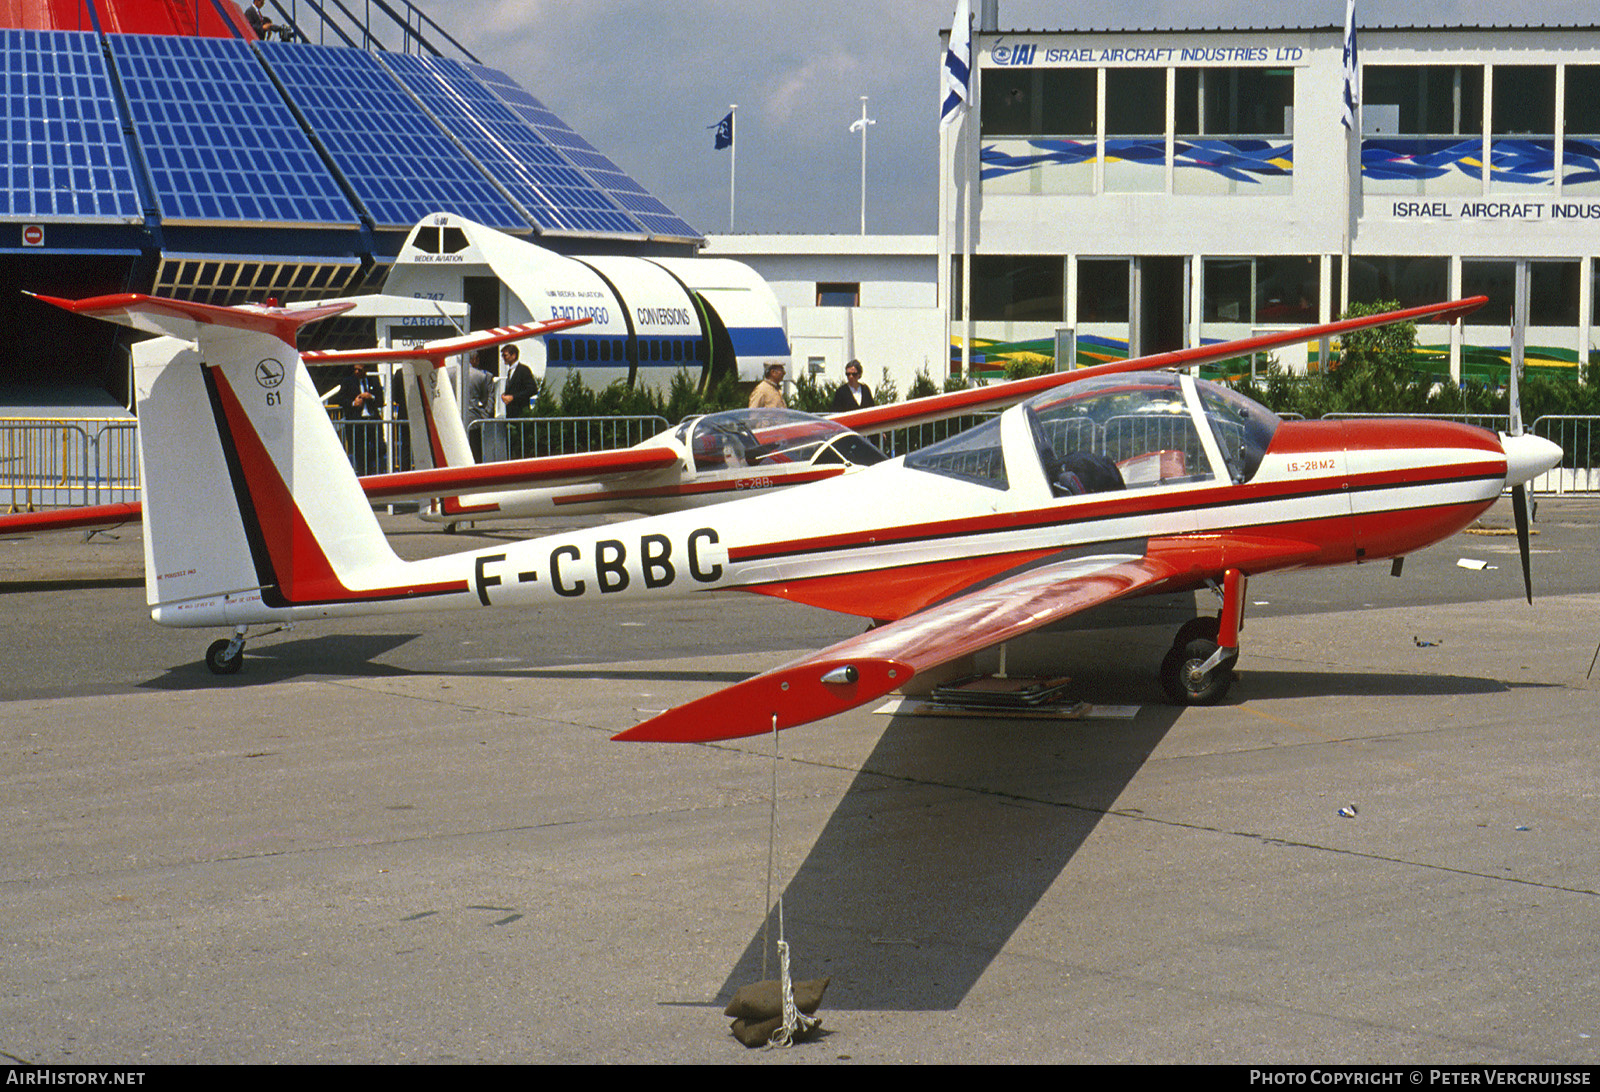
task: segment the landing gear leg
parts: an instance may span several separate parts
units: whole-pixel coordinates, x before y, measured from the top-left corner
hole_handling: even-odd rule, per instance
[[[242,665],[242,654],[245,643],[246,626],[237,626],[232,639],[219,639],[208,648],[206,655],[206,665],[211,672],[218,675],[230,675],[238,673]]]
[[[1196,618],[1180,628],[1172,648],[1163,660],[1160,673],[1163,688],[1171,701],[1179,705],[1212,705],[1224,699],[1235,677],[1233,670],[1239,656],[1238,633],[1242,623],[1242,610],[1247,579],[1240,570],[1230,569],[1224,573],[1222,610],[1217,618]]]

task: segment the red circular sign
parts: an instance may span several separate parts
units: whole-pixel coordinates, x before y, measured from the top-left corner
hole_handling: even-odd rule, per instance
[[[42,225],[25,225],[22,230],[22,240],[24,246],[42,246],[44,242],[44,230]]]

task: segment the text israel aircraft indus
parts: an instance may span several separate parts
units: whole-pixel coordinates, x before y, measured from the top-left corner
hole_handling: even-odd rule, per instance
[[[207,653],[213,670],[236,671],[248,625],[406,610],[574,605],[741,589],[882,620],[868,632],[637,724],[617,737],[638,740],[707,740],[745,736],[827,717],[912,683],[918,674],[1098,604],[1128,596],[1219,585],[1224,599],[1216,626],[1185,624],[1162,669],[1165,687],[1180,702],[1216,702],[1231,682],[1247,577],[1261,572],[1402,556],[1457,532],[1512,487],[1555,465],[1561,452],[1546,440],[1435,421],[1285,421],[1229,389],[1132,361],[1071,372],[1064,383],[954,438],[850,475],[718,505],[405,563],[391,552],[294,347],[295,329],[319,314],[250,307],[225,308],[123,295],[61,305],[169,335],[134,346],[146,504],[147,593],[154,620],[173,626],[234,628]],[[1481,304],[1480,299],[1410,311],[1409,317],[1457,317]]]

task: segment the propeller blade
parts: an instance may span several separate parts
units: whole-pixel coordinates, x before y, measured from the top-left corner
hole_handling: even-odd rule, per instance
[[[1526,484],[1518,484],[1512,488],[1513,508],[1527,601],[1531,605],[1533,601],[1532,592],[1530,558],[1530,536]]]

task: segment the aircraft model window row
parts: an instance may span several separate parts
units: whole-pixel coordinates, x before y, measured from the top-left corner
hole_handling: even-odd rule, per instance
[[[549,359],[554,362],[622,362],[627,360],[627,337],[595,338],[552,337],[547,338]],[[691,339],[669,338],[638,338],[640,362],[703,362],[703,347],[701,342]]]

